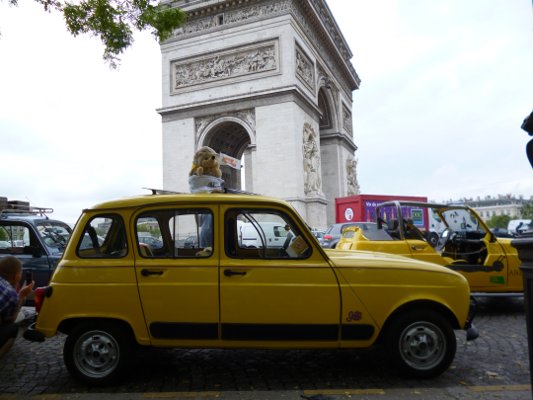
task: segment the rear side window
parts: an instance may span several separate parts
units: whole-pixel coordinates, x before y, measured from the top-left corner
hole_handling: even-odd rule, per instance
[[[210,257],[213,252],[214,240],[214,224],[212,211],[206,209],[171,209],[167,210],[155,210],[142,213],[136,220],[136,234],[139,253],[143,258],[201,258]]]
[[[86,225],[77,247],[77,253],[80,258],[120,258],[125,256],[128,250],[124,223],[121,217],[117,215],[106,215],[92,218]]]

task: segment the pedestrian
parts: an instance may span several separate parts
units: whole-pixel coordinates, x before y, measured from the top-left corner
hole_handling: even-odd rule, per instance
[[[31,292],[34,285],[33,281],[29,283],[25,282],[21,288],[20,283],[22,275],[22,264],[16,257],[8,256],[0,259],[0,359],[6,354],[13,344],[18,334],[18,326],[15,322],[19,311],[26,298]]]

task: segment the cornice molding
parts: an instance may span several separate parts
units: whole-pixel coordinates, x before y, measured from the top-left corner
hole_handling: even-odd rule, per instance
[[[221,0],[198,0],[194,1],[176,0],[165,4],[180,8],[188,14],[188,20],[185,25],[175,31],[173,37],[163,43],[168,44],[206,33],[216,32],[225,29],[229,26],[237,26],[273,17],[289,14],[295,19],[316,48],[319,55],[331,54],[330,61],[339,66],[349,83],[351,90],[359,89],[360,79],[351,62],[352,53],[329,8],[324,0]]]

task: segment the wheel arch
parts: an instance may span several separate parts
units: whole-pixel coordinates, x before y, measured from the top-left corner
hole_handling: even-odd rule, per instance
[[[381,330],[377,340],[378,342],[382,341],[391,323],[398,315],[415,310],[428,310],[440,314],[449,321],[454,330],[461,329],[458,319],[450,309],[441,303],[430,300],[415,300],[402,305],[392,312],[387,318]]]
[[[95,324],[104,323],[111,323],[115,324],[123,329],[130,338],[131,340],[136,341],[136,337],[133,329],[130,324],[126,321],[121,319],[116,318],[94,317],[76,317],[74,318],[70,318],[62,321],[58,327],[58,331],[67,335],[69,335],[73,329],[77,326],[82,323],[90,322]]]

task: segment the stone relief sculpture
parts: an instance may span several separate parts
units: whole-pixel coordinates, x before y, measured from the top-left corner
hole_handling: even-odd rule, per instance
[[[310,89],[314,90],[315,86],[315,82],[314,75],[315,77],[314,69],[314,65],[310,59],[296,46],[296,74]]]
[[[225,10],[223,14],[223,25],[236,24],[241,22],[245,22],[251,19],[273,14],[286,13],[291,7],[291,0],[276,0],[266,4],[247,6],[232,10]],[[175,37],[192,34],[221,26],[220,25],[217,18],[219,14],[198,18],[190,17],[189,21],[182,27],[173,32]]]
[[[343,105],[343,126],[346,131],[351,134],[353,133],[352,120],[352,116],[350,111]]]
[[[270,42],[259,46],[247,46],[216,54],[198,58],[192,61],[186,61],[174,62],[172,66],[173,76],[173,90],[176,91],[185,87],[238,76],[267,71],[278,70],[277,44],[274,42]]]
[[[347,183],[347,195],[354,195],[359,194],[360,188],[357,179],[356,172],[357,162],[354,158],[350,158],[346,160]]]
[[[303,152],[304,174],[304,191],[306,195],[317,195],[321,194],[322,186],[321,180],[320,157],[320,151],[317,134],[310,123],[305,123],[303,130]]]

